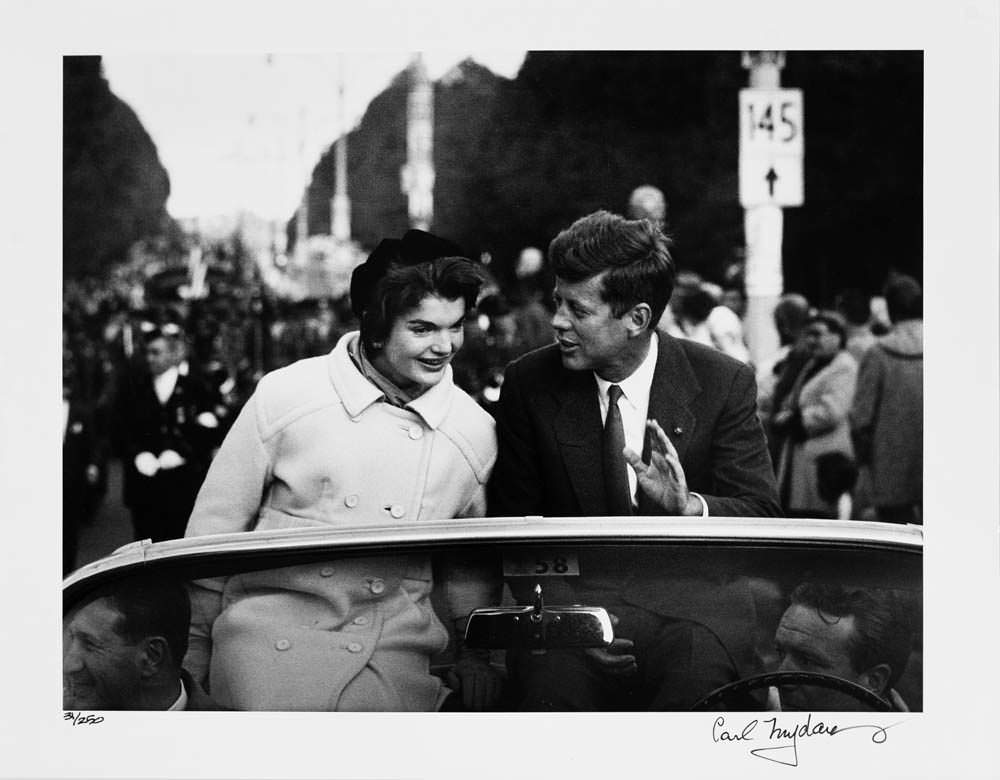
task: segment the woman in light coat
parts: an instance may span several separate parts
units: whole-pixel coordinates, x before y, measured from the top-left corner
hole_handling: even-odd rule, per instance
[[[839,315],[832,312],[820,312],[808,318],[804,330],[804,337],[810,356],[772,420],[772,430],[783,437],[778,463],[777,475],[783,508],[788,516],[809,517],[838,517],[837,505],[821,496],[817,464],[822,455],[840,453],[853,461],[853,453],[848,416],[854,396],[857,378],[857,363],[846,350],[846,327]]]
[[[352,276],[351,299],[362,330],[344,336],[329,355],[299,361],[264,377],[240,414],[214,460],[189,521],[186,536],[284,528],[401,523],[485,514],[485,486],[497,453],[493,420],[453,383],[450,361],[463,342],[463,318],[475,302],[483,276],[453,243],[413,229],[400,240],[384,240]],[[190,648],[184,664],[198,681],[206,681],[214,699],[227,708],[261,710],[364,710],[413,711],[437,709],[450,691],[429,670],[430,657],[444,649],[449,636],[431,606],[432,577],[428,555],[385,555],[290,567],[199,582],[192,590],[193,611]],[[472,576],[446,584],[446,600],[455,620],[491,599],[488,587]],[[494,693],[495,680],[485,663],[459,664],[459,677],[472,690]]]

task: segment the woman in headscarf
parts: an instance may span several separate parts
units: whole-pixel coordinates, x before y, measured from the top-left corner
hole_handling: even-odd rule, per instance
[[[264,377],[238,417],[213,462],[190,519],[185,536],[300,527],[347,527],[485,515],[485,485],[497,455],[493,419],[452,382],[451,360],[463,342],[463,322],[481,287],[484,273],[452,243],[422,231],[409,230],[401,240],[385,239],[351,277],[351,303],[361,330],[344,335],[329,355],[301,360]],[[431,606],[432,581],[429,555],[384,555],[289,567],[199,582],[192,590],[193,618],[186,667],[220,705],[236,709],[421,711],[438,709],[450,691],[429,670],[430,658],[444,649],[449,636]],[[446,601],[456,621],[488,597],[488,589],[472,576],[447,584]],[[485,695],[495,682],[485,664],[459,664],[462,681]]]
[[[848,417],[855,391],[858,365],[846,350],[846,329],[843,319],[835,312],[821,311],[810,316],[805,325],[803,336],[809,356],[787,393],[780,401],[771,423],[772,431],[782,439],[778,461],[777,473],[782,506],[787,516],[812,517],[837,517],[837,507],[824,497],[819,481],[818,459],[825,454],[837,452],[853,459]]]

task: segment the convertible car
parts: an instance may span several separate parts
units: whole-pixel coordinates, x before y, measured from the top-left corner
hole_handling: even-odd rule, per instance
[[[633,651],[638,667],[624,672],[628,699],[600,698],[550,709],[811,710],[922,710],[922,532],[920,527],[818,520],[722,518],[527,518],[449,520],[430,523],[339,528],[302,528],[131,544],[72,573],[63,584],[64,615],[70,615],[95,594],[137,575],[182,581],[192,595],[214,582],[225,600],[271,593],[287,571],[316,571],[320,577],[364,571],[366,561],[390,559],[420,562],[429,573],[427,600],[447,634],[432,653],[430,672],[442,681],[437,709],[461,709],[462,695],[449,696],[462,682],[455,673],[456,647],[477,652],[502,682],[502,692],[488,706],[501,712],[535,708],[511,659],[543,656],[577,659],[599,676],[607,671],[599,657]],[[667,656],[669,666],[684,669],[677,697],[658,697],[641,689],[660,680],[639,640],[621,628],[634,625],[646,615],[656,637],[663,626],[680,626],[699,639],[682,659]],[[359,639],[341,645],[353,653],[374,630],[363,615],[344,613],[343,619],[295,627],[332,638],[357,629]],[[472,570],[491,585],[460,616],[448,607],[454,573]],[[338,709],[337,702],[316,699],[315,685],[283,688],[280,710]],[[300,635],[272,640],[265,654],[238,655],[239,663],[271,665],[292,655],[280,655]],[[400,587],[398,582],[368,577],[364,585],[372,595]],[[217,623],[205,635],[216,644],[240,627],[231,620],[224,628]],[[319,656],[311,651],[298,656],[299,669]],[[703,659],[700,648],[711,648],[712,670]],[[391,698],[371,707],[395,711]],[[621,639],[637,641],[622,651]],[[237,698],[227,708],[244,708]]]

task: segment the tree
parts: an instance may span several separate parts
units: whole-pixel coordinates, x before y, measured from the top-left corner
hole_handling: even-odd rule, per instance
[[[64,82],[63,169],[63,259],[65,277],[99,275],[126,258],[129,247],[137,240],[168,231],[170,221],[165,206],[169,190],[169,177],[159,160],[155,146],[131,108],[112,93],[102,74],[100,58],[95,56],[68,56],[63,59]]]

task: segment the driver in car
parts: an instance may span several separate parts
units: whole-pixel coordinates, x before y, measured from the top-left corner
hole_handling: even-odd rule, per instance
[[[774,475],[757,412],[755,377],[750,367],[709,347],[668,335],[657,327],[674,287],[675,269],[666,235],[649,219],[631,220],[600,210],[576,221],[550,243],[549,256],[555,276],[553,328],[557,342],[525,355],[508,366],[496,412],[499,453],[488,489],[490,513],[495,516],[781,516]],[[617,617],[617,640],[609,650],[508,654],[513,680],[520,683],[519,710],[684,709],[714,687],[734,680],[753,654],[746,639],[754,624],[722,616],[753,616],[752,597],[746,582],[711,581],[697,572],[682,576],[673,571],[632,583],[628,572],[600,560],[586,566],[581,558],[581,570],[569,585],[573,602],[605,606]],[[511,587],[522,604],[532,596],[513,581]]]
[[[781,618],[774,640],[779,659],[778,672],[813,672],[838,677],[861,686],[888,701],[898,711],[910,711],[895,687],[904,672],[913,644],[913,605],[899,592],[887,589],[850,589],[837,584],[807,582],[798,586],[791,595],[791,602]],[[849,711],[858,709],[858,699],[837,689],[804,681],[801,685],[783,685],[769,690],[769,709],[821,711]]]

